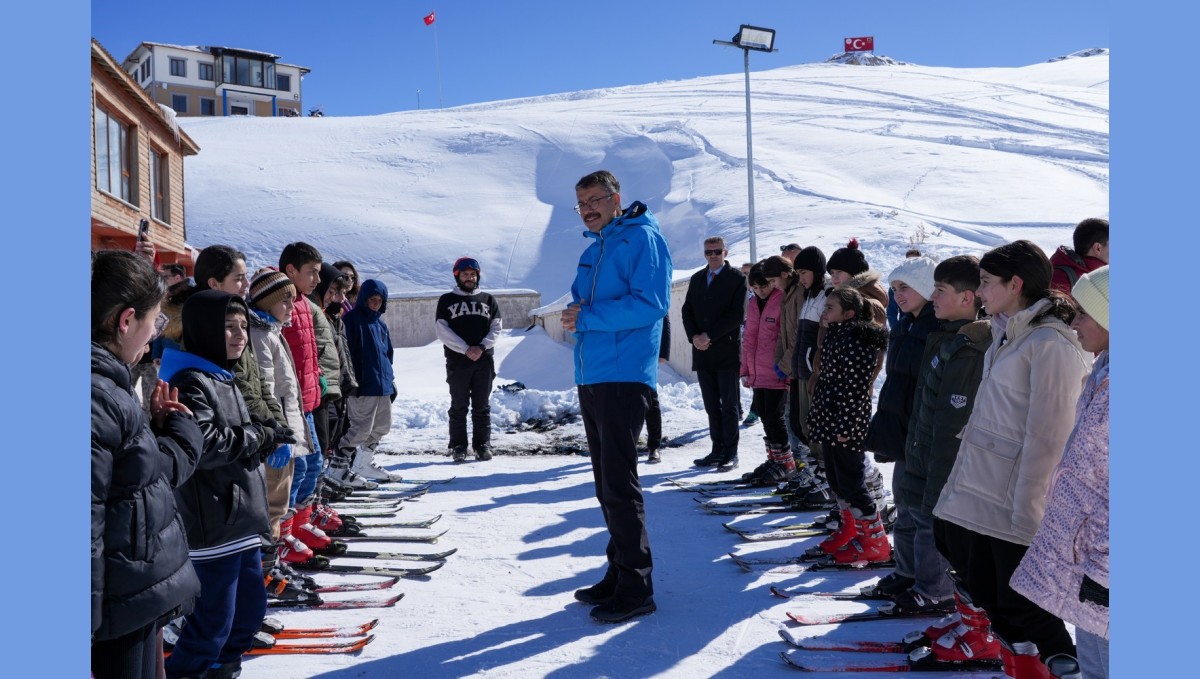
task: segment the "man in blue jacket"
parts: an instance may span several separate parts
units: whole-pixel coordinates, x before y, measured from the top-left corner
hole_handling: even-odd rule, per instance
[[[581,178],[575,187],[578,202],[575,207],[588,230],[583,234],[592,241],[580,258],[570,304],[562,315],[563,328],[575,336],[574,361],[580,408],[593,466],[596,493],[610,536],[606,551],[608,562],[604,578],[595,585],[574,592],[576,600],[593,605],[590,615],[598,621],[616,623],[656,611],[651,575],[652,563],[637,465],[636,441],[644,422],[650,396],[657,385],[657,360],[664,318],[669,311],[672,259],[655,217],[639,201],[622,210],[619,182],[609,171],[600,170]]]

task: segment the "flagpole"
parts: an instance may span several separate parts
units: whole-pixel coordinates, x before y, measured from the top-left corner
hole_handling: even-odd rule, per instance
[[[440,51],[438,45],[438,31],[436,21],[433,24],[435,36],[435,65],[438,84],[439,104],[439,109],[443,108],[442,83],[440,69]]]

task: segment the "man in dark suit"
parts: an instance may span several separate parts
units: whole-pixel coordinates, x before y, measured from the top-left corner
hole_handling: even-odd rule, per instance
[[[739,376],[741,345],[740,329],[745,315],[746,291],[745,276],[725,261],[728,254],[723,237],[709,237],[704,242],[704,253],[707,266],[692,276],[682,310],[684,330],[693,347],[693,368],[697,373],[706,412],[709,420],[712,449],[708,456],[695,460],[696,466],[707,467],[715,466],[725,471],[737,466],[740,389]]]

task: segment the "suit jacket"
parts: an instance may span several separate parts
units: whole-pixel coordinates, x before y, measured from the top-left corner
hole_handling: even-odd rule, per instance
[[[703,268],[692,276],[681,312],[685,333],[690,343],[697,334],[706,333],[713,344],[706,350],[701,351],[693,347],[693,370],[731,370],[738,371],[740,367],[741,341],[740,332],[745,313],[746,287],[744,274],[726,263],[709,284],[707,280],[708,268]]]

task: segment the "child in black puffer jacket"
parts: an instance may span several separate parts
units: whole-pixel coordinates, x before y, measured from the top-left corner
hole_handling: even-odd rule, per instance
[[[194,611],[188,616],[166,666],[168,677],[194,677],[219,667],[221,676],[235,676],[242,654],[249,649],[265,615],[266,599],[261,566],[261,535],[269,531],[263,460],[281,443],[295,443],[285,430],[252,421],[230,371],[248,343],[248,308],[242,298],[211,289],[193,294],[183,305],[183,339],[188,351],[166,350],[159,374],[179,391],[181,401],[193,411],[204,434],[204,451],[194,476],[175,492],[186,527],[191,560],[203,586]]]
[[[871,415],[870,391],[873,373],[878,357],[887,346],[887,331],[872,322],[863,296],[853,288],[842,286],[828,291],[821,321],[827,332],[822,344],[821,370],[818,375],[807,420],[811,439],[823,446],[828,481],[842,508],[842,520],[836,533],[821,543],[819,549],[841,563],[865,561],[885,561],[890,558],[890,546],[873,498],[867,489],[864,468],[864,443]]]

